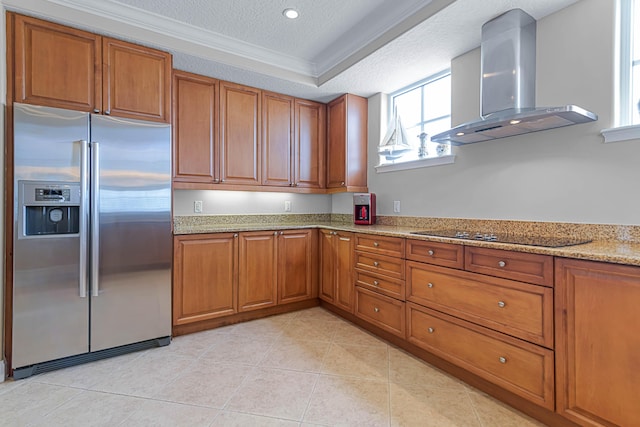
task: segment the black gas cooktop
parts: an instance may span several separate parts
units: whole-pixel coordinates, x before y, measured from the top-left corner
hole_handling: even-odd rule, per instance
[[[591,242],[591,239],[581,239],[568,237],[546,236],[535,236],[511,234],[497,234],[491,233],[471,232],[455,230],[428,230],[412,232],[412,234],[440,237],[454,238],[468,240],[485,241],[533,246],[535,246],[555,248],[582,244]]]

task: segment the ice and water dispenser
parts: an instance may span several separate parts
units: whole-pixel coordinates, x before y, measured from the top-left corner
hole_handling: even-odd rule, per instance
[[[19,201],[19,238],[29,237],[74,234],[79,233],[80,213],[80,183],[40,181],[18,181]]]
[[[354,223],[357,224],[368,225],[375,224],[376,216],[376,197],[374,193],[356,193],[353,195],[354,213]]]

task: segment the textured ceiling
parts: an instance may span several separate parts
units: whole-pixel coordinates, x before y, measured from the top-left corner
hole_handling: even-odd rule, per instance
[[[287,94],[326,102],[345,92],[368,96],[378,92],[391,92],[447,68],[452,58],[480,45],[480,28],[484,22],[512,8],[521,8],[538,20],[577,1],[575,0],[194,0],[0,0],[7,8],[158,47],[171,51],[174,55],[174,67],[180,69]],[[293,21],[284,18],[281,13],[287,6],[300,10],[301,17]]]

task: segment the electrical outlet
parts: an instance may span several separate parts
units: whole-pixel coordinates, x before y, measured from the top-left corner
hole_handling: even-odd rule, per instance
[[[201,201],[194,201],[194,212],[197,213],[202,213],[203,211],[203,202]]]
[[[291,210],[291,201],[288,200],[284,202],[284,211],[286,212],[290,212]]]
[[[394,201],[393,204],[393,209],[394,213],[400,213],[401,208],[400,207],[400,201]]]

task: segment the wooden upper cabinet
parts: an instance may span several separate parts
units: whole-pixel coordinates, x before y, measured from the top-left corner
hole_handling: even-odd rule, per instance
[[[292,97],[269,92],[262,92],[262,141],[263,145],[262,160],[262,184],[272,186],[294,186],[292,174],[294,108],[294,101]]]
[[[170,95],[172,58],[169,53],[105,37],[38,19],[10,13],[8,17],[13,28],[13,49],[14,75],[14,101],[19,102],[153,121],[170,122]]]
[[[311,101],[295,99],[295,108],[294,169],[294,186],[305,188],[325,188],[325,159],[326,137],[326,105]]]
[[[101,110],[102,102],[102,51],[101,36],[33,18],[9,13],[6,19],[13,20],[14,32],[14,56],[14,101],[25,103],[92,112]]]
[[[175,182],[191,182],[214,183],[218,182],[219,178],[218,116],[218,100],[219,82],[214,79],[180,71],[174,71],[173,80],[173,148],[174,152],[173,177]]]
[[[261,185],[260,162],[261,139],[260,135],[261,123],[261,91],[258,89],[226,82],[220,82],[220,106],[221,140],[220,144],[221,170],[220,179],[222,183],[231,184]]]
[[[172,64],[172,54],[130,43],[108,38],[103,38],[103,63],[104,67],[103,78],[103,106],[104,114],[164,122],[170,122],[170,88]]]
[[[342,191],[367,192],[367,141],[368,103],[367,99],[350,94],[346,94],[328,103],[327,126],[328,131],[327,152],[327,188],[335,192]]]
[[[640,407],[638,403],[638,392],[640,388],[640,341],[638,333],[640,322],[640,268],[606,263],[556,258],[555,269],[555,303],[556,411],[580,426],[638,426],[640,421]]]

